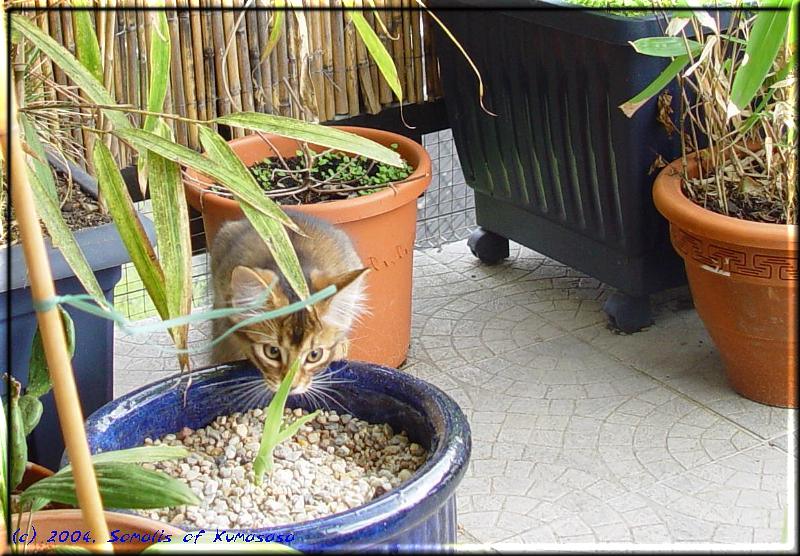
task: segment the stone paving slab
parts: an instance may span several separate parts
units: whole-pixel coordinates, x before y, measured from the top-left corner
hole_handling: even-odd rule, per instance
[[[764,406],[740,397],[727,386],[719,358],[693,308],[685,287],[656,296],[654,325],[634,335],[617,334],[608,329],[600,306],[609,292],[602,284],[525,248],[513,245],[511,259],[495,267],[481,266],[461,242],[415,252],[415,290],[410,357],[402,369],[440,386],[463,407],[473,431],[473,458],[459,490],[459,542],[466,543],[541,543],[778,543],[787,501],[787,478],[795,477],[789,439],[796,441],[796,412]],[[118,339],[115,360],[117,395],[171,372],[173,357],[163,351],[165,339]],[[192,332],[192,343],[202,347],[207,335],[204,328]],[[203,353],[193,359],[198,366],[206,361]]]

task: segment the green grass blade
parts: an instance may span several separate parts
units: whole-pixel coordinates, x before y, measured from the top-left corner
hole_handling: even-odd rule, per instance
[[[115,100],[105,88],[84,65],[66,49],[45,33],[34,23],[25,17],[18,14],[12,14],[11,19],[13,27],[56,64],[75,84],[88,99],[97,104],[106,105],[116,105]],[[113,123],[115,129],[119,130],[131,127],[130,123],[122,111],[115,110],[103,110],[104,115]]]
[[[340,151],[361,155],[373,160],[397,167],[402,167],[402,159],[397,152],[378,143],[355,134],[318,124],[306,122],[287,117],[253,112],[241,112],[216,118],[214,121],[220,124],[269,133],[284,137],[307,142]]]
[[[396,66],[392,57],[372,27],[360,11],[350,10],[346,10],[358,33],[372,58],[386,81],[401,103],[403,100],[403,93]],[[348,7],[352,8],[355,3],[351,0],[344,0],[344,4]]]
[[[64,220],[58,203],[49,193],[46,186],[40,182],[38,176],[31,168],[27,167],[30,183],[36,203],[38,215],[44,224],[50,236],[52,245],[58,249],[87,292],[99,300],[105,300],[97,279],[80,248],[74,235]]]
[[[108,462],[95,464],[94,467],[103,504],[105,508],[134,509],[145,509],[171,507],[184,504],[197,505],[200,501],[187,485],[179,480],[157,471],[147,470],[137,464],[129,463]],[[77,500],[72,472],[68,471],[41,480],[27,488],[21,496],[21,503],[29,503],[35,498],[70,505],[77,505]]]
[[[698,42],[693,40],[689,40],[679,36],[673,37],[651,37],[643,38],[630,42],[636,52],[645,55],[657,57],[675,57],[687,55],[687,44],[691,53],[694,57],[702,51],[702,45]]]
[[[779,11],[760,11],[756,14],[744,55],[746,60],[737,70],[732,83],[729,105],[727,110],[729,117],[738,113],[747,107],[762,85],[774,62],[784,40],[788,27],[790,11],[787,9]],[[772,4],[777,7],[790,7],[790,0],[777,0]]]
[[[688,55],[676,57],[645,89],[618,107],[629,117],[632,117],[638,109],[670,83],[689,62]]]
[[[280,443],[280,433],[284,409],[292,384],[300,366],[300,360],[296,359],[291,365],[287,373],[273,397],[267,409],[259,450],[253,466],[256,484],[260,484],[265,472],[270,473],[272,469],[272,460],[274,448]]]
[[[103,67],[102,58],[98,41],[95,31],[92,12],[87,10],[77,10],[72,13],[75,21],[75,45],[77,58],[98,82],[103,83]],[[80,7],[90,7],[91,3],[85,0],[73,0],[73,5]]]
[[[169,314],[164,273],[137,215],[132,201],[119,171],[108,148],[100,141],[96,141],[94,147],[93,158],[98,180],[99,187],[122,240],[140,277],[160,316],[166,320]]]
[[[315,410],[314,412],[300,417],[282,429],[279,434],[278,439],[278,444],[293,437],[303,425],[314,419],[320,412],[320,410]]]
[[[200,131],[200,140],[203,147],[213,159],[226,166],[229,171],[235,175],[236,179],[230,182],[229,189],[241,206],[244,213],[267,246],[290,285],[301,299],[308,297],[309,291],[300,263],[285,227],[277,218],[278,212],[282,218],[288,218],[276,203],[264,195],[250,172],[244,164],[235,154],[227,143],[213,130],[203,127]],[[253,205],[249,199],[255,199],[259,205]],[[268,211],[270,216],[264,216]],[[292,222],[292,228],[296,227]]]

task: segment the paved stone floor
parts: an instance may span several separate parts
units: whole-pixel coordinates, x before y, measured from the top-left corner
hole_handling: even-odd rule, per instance
[[[413,338],[409,359],[402,369],[440,386],[463,407],[473,431],[473,459],[458,492],[460,543],[779,543],[788,501],[787,478],[795,475],[788,434],[796,435],[795,413],[754,403],[738,396],[726,384],[720,360],[693,308],[687,289],[673,290],[656,298],[654,326],[634,335],[621,335],[608,330],[600,306],[609,291],[596,281],[529,250],[512,245],[512,258],[497,267],[481,266],[462,242],[416,251]],[[160,348],[170,343],[166,336],[119,338],[115,349],[116,395],[174,372],[174,358]],[[193,330],[190,341],[198,346],[207,341],[204,330]],[[201,353],[194,362],[201,366],[205,358]]]

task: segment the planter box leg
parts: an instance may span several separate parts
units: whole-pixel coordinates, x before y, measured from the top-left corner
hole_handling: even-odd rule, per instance
[[[472,253],[483,263],[489,265],[494,265],[499,263],[509,257],[509,241],[508,239],[488,230],[479,227],[472,232],[468,240],[468,245]]]
[[[603,306],[603,310],[609,318],[611,325],[617,329],[626,333],[634,333],[653,323],[650,300],[649,296],[632,296],[619,292],[613,292],[605,302]]]

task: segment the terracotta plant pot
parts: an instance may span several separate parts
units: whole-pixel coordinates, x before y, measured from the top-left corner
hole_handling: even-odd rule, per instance
[[[662,170],[656,180],[653,194],[656,207],[670,221],[670,233],[673,246],[684,260],[689,283],[696,308],[721,355],[730,383],[737,392],[754,401],[784,407],[797,407],[797,295],[798,277],[797,226],[752,222],[715,213],[696,205],[681,192],[681,161],[677,160]],[[689,172],[697,172],[696,158],[691,158],[688,168]]]
[[[351,347],[347,357],[397,368],[406,358],[410,337],[412,266],[417,212],[416,199],[429,185],[431,178],[431,164],[429,156],[421,145],[400,135],[376,129],[353,127],[339,127],[387,146],[397,144],[397,150],[415,170],[405,183],[357,198],[315,204],[291,206],[286,208],[311,214],[338,226],[350,236],[364,265],[373,269],[366,276],[369,314],[363,317],[351,332]],[[236,201],[208,192],[209,179],[189,170],[190,180],[184,183],[188,204],[202,212],[207,244],[211,245],[218,229],[226,221],[243,218],[243,213]],[[231,147],[248,167],[274,154],[268,144],[257,134],[230,141]],[[282,156],[293,156],[298,147],[297,141],[276,136],[267,136]]]
[[[148,519],[137,515],[112,512],[105,512],[106,521],[109,531],[117,540],[113,544],[115,553],[128,553],[139,552],[160,539],[164,542],[168,534],[173,539],[181,539],[187,533],[173,526]],[[61,509],[34,512],[32,523],[36,530],[36,537],[27,548],[27,552],[52,552],[57,546],[88,546],[81,536],[81,540],[73,543],[71,539],[65,542],[60,541],[58,533],[64,531],[71,537],[77,530],[84,534],[88,531],[79,509]],[[142,542],[125,537],[128,542],[122,542],[124,536],[133,533],[149,536],[150,542]],[[94,544],[108,543],[109,539],[96,538],[90,531],[89,538],[95,540]],[[24,532],[28,517],[27,513],[22,515],[21,528]],[[12,529],[16,529],[18,514],[11,516]],[[47,542],[53,531],[57,532],[54,541]],[[3,524],[1,534],[6,535]]]

